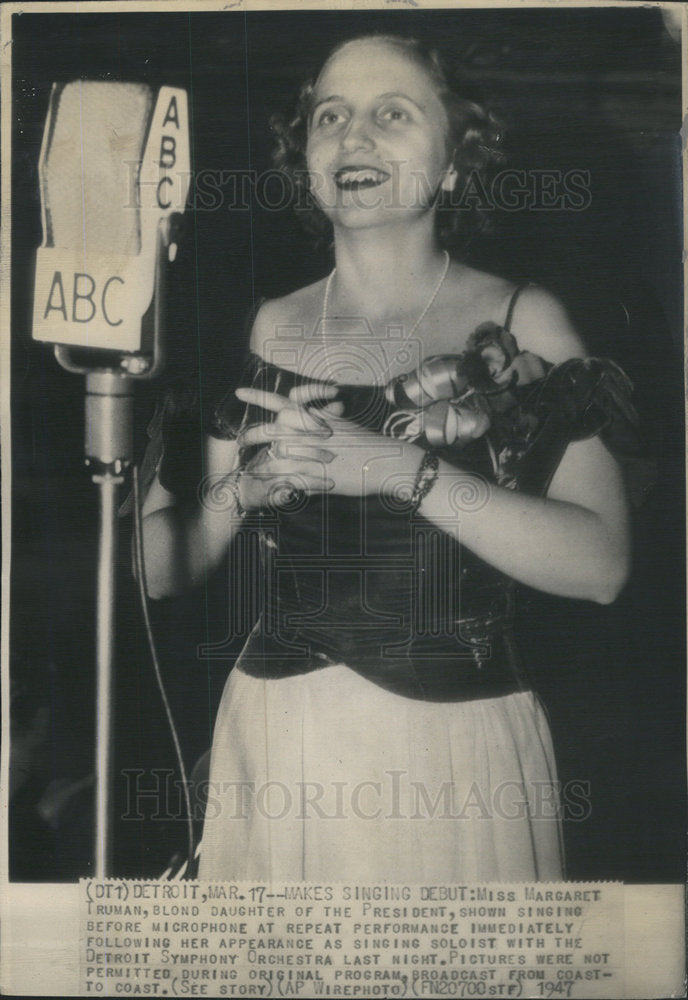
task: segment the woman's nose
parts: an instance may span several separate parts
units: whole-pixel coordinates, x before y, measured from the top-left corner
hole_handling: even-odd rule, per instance
[[[370,149],[374,147],[374,140],[371,134],[371,128],[370,124],[363,116],[351,118],[346,130],[343,135],[341,140],[343,149],[349,151],[353,151],[357,149]]]

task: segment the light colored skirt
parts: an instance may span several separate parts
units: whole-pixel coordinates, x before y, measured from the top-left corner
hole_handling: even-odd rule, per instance
[[[563,856],[554,755],[544,711],[532,691],[457,703],[429,703],[389,693],[342,664],[279,680],[253,678],[235,667],[227,682],[215,727],[199,874],[202,879],[332,882],[337,881],[439,883],[562,879]]]

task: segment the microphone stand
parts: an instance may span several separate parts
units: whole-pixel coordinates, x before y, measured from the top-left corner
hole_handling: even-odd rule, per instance
[[[111,372],[92,371],[86,374],[86,465],[95,467],[91,479],[99,488],[100,512],[96,595],[96,729],[95,877],[101,880],[112,873],[113,827],[112,793],[113,783],[113,695],[115,632],[117,534],[117,499],[119,487],[124,481],[123,471],[132,461],[133,382],[131,378]],[[117,444],[110,452],[87,445],[93,431],[104,438],[94,444]],[[102,455],[117,455],[110,461],[103,460]]]
[[[160,223],[156,243],[156,276],[153,305],[153,355],[127,354],[120,356],[119,364],[106,367],[89,367],[74,363],[67,345],[55,345],[55,358],[64,369],[86,375],[85,421],[85,465],[91,469],[91,480],[98,486],[100,513],[96,595],[95,638],[96,696],[94,875],[100,881],[112,875],[113,847],[113,705],[115,633],[118,492],[133,457],[133,388],[135,379],[149,379],[159,371],[163,361],[162,338],[162,287],[165,250],[169,244],[170,227]]]

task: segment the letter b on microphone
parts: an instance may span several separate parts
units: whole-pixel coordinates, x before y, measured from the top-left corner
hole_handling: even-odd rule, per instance
[[[77,81],[53,87],[40,157],[40,175],[43,241],[37,252],[33,326],[33,339],[74,346],[132,352],[142,350],[142,320],[153,300],[160,227],[174,213],[183,213],[190,183],[190,164],[187,95],[184,89],[161,87],[155,100],[150,88],[139,84]]]

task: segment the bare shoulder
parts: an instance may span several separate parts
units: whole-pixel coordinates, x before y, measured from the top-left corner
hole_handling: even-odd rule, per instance
[[[322,310],[322,299],[324,292],[325,278],[315,283],[278,298],[267,300],[261,305],[255,318],[251,336],[251,347],[254,352],[263,355],[263,346],[279,334],[280,328],[289,330],[291,334],[309,335]]]
[[[446,279],[446,291],[443,297],[448,308],[457,317],[461,317],[473,324],[486,321],[491,321],[500,324],[504,322],[510,298],[516,286],[512,281],[497,275],[471,267],[455,261]]]
[[[515,305],[511,321],[510,328],[522,350],[528,350],[555,364],[561,363],[569,359],[585,357],[587,352],[584,342],[578,333],[567,311],[561,302],[554,294],[538,286],[530,285],[522,290]]]
[[[454,269],[452,296],[455,308],[463,311],[473,326],[488,320],[504,326],[514,294],[518,291],[509,325],[521,349],[530,351],[553,363],[560,363],[570,358],[586,356],[585,347],[561,301],[549,291],[536,285],[519,286],[514,282],[501,276],[459,265]]]

